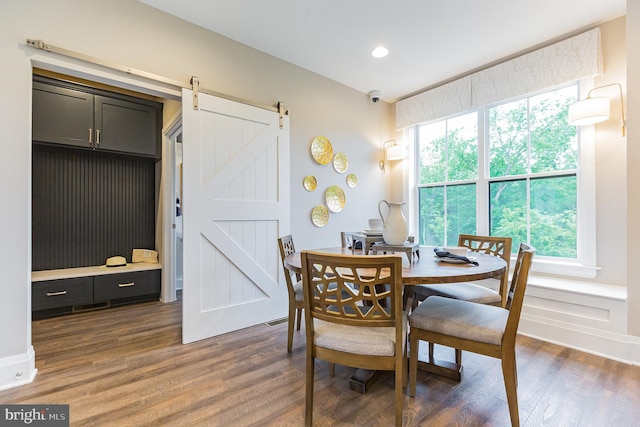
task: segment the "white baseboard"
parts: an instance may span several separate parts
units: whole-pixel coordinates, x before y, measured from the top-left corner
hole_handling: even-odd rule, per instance
[[[640,365],[640,338],[628,335],[627,295],[625,287],[538,276],[533,275],[529,279],[518,331],[520,334],[633,365]]]
[[[582,351],[599,356],[629,364],[640,366],[640,338],[622,334],[594,329],[541,317],[529,315],[522,313],[518,333],[527,336]]]
[[[31,345],[26,353],[12,356],[0,359],[0,391],[16,387],[30,383],[33,381],[37,373],[37,369],[35,367],[35,353],[33,348]]]

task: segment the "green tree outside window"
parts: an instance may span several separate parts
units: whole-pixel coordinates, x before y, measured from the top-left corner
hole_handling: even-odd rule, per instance
[[[568,125],[566,119],[568,107],[577,98],[577,84],[564,88],[484,108],[482,116],[475,112],[418,127],[419,195],[420,243],[431,245],[454,245],[460,233],[476,234],[477,203],[476,194],[488,196],[488,228],[491,235],[511,236],[515,242],[528,242],[536,247],[538,255],[573,259],[577,258],[577,189],[578,155],[576,129]],[[478,135],[478,121],[481,116],[486,117],[486,135]],[[487,162],[486,177],[478,176],[480,161]],[[486,160],[480,158],[480,152],[485,152]],[[487,189],[477,192],[478,185]]]

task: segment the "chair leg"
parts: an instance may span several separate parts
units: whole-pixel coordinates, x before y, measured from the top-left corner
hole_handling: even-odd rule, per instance
[[[415,396],[416,388],[417,375],[418,357],[419,341],[414,333],[410,333],[410,344],[409,367],[409,396]]]
[[[309,354],[307,354],[306,367],[306,384],[305,407],[305,427],[312,427],[313,409],[313,403],[314,381],[314,358]]]
[[[516,368],[515,351],[509,351],[502,354],[502,367],[506,394],[510,415],[512,427],[519,427],[519,416],[517,392],[517,379]]]
[[[408,378],[409,374],[408,369],[408,340],[405,341],[405,342],[403,357],[403,365],[402,369],[403,375],[403,388],[407,388],[408,382]]]
[[[415,309],[414,304],[415,298],[413,289],[408,289],[412,287],[406,287],[403,294],[403,307],[405,311],[410,312],[414,307]]]
[[[406,371],[404,371],[406,358],[403,354],[403,359],[400,363],[396,363],[395,370],[395,402],[396,412],[395,423],[396,427],[402,427],[403,397],[403,385],[405,381],[406,375]],[[402,366],[397,366],[400,364]]]
[[[297,313],[297,329],[299,332],[301,324],[302,308],[298,308],[296,309]]]
[[[329,363],[329,373],[332,378],[335,374],[335,363]]]
[[[419,304],[420,302],[416,296],[415,293],[415,291],[411,300],[411,311],[415,310]]]
[[[296,312],[296,311],[295,307],[290,306],[289,308],[288,323],[288,329],[287,352],[290,353],[292,352],[293,335],[294,329],[294,320]]]
[[[462,351],[459,349],[455,349],[455,362],[457,365],[461,365],[461,361]]]
[[[430,363],[434,358],[434,344],[430,342],[428,344],[429,350],[428,355]]]

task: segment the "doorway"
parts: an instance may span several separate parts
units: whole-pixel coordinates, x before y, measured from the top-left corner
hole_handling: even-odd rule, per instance
[[[156,173],[159,190],[157,233],[158,249],[162,250],[162,302],[170,302],[176,299],[177,258],[176,217],[186,215],[190,218],[183,226],[184,248],[183,264],[185,296],[191,295],[191,307],[198,308],[193,322],[186,322],[183,310],[183,333],[190,328],[197,331],[186,342],[233,330],[205,331],[203,327],[211,323],[202,320],[210,314],[217,315],[216,327],[230,328],[225,313],[237,320],[235,329],[281,317],[286,314],[286,288],[281,281],[277,248],[274,242],[280,232],[288,230],[290,218],[289,193],[289,116],[274,108],[258,108],[233,100],[200,93],[200,109],[193,109],[191,101],[194,97],[189,89],[176,90],[175,85],[122,74],[96,64],[78,70],[77,64],[44,55],[32,57],[32,67],[53,70],[74,77],[130,89],[144,94],[166,99],[181,107],[173,120],[168,120],[169,114],[163,115],[164,131],[161,166],[157,165]],[[192,153],[191,162],[184,172],[193,174],[190,182],[194,198],[186,193],[188,185],[181,185],[180,215],[177,215],[176,176],[177,147],[183,139],[192,149],[197,139],[202,156]],[[211,143],[215,129],[230,129],[234,131],[225,136],[225,151],[219,151],[220,145]],[[204,259],[197,254],[198,248],[205,248],[209,259],[218,263],[194,264]],[[197,175],[204,172],[210,175],[209,185],[202,187]],[[249,137],[238,143],[238,135],[246,135],[245,130],[251,130],[259,138]],[[228,158],[224,163],[211,162],[222,153]],[[218,125],[218,119],[233,123],[232,127]],[[193,220],[200,214],[211,215],[197,223]],[[196,250],[191,255],[187,249],[190,242]],[[209,117],[202,127],[197,124],[205,116]],[[211,242],[206,246],[198,244],[203,238]],[[269,116],[257,119],[250,118],[255,114]],[[207,203],[201,203],[200,196],[205,196]],[[232,306],[240,307],[234,311],[226,308]],[[224,292],[227,300],[218,298]],[[200,304],[199,296],[203,296],[204,304]],[[195,129],[205,133],[197,136]],[[204,109],[205,101],[212,104]],[[189,240],[187,231],[194,233]],[[240,185],[251,182],[253,186]],[[199,208],[189,210],[191,205]],[[194,280],[189,280],[190,271]]]
[[[162,184],[162,206],[163,212],[161,229],[165,231],[162,235],[162,243],[158,244],[167,247],[162,256],[163,270],[162,302],[174,302],[183,288],[183,226],[182,203],[183,198],[182,189],[182,158],[183,136],[181,116],[178,112],[165,128],[163,139],[163,152],[162,175],[167,181]]]
[[[175,271],[176,291],[181,291],[183,288],[183,228],[182,205],[182,169],[183,165],[182,158],[182,132],[180,131],[176,138],[174,146],[175,148],[175,170],[174,177],[175,183],[174,187],[176,195],[176,246],[174,250],[176,259],[175,262]]]

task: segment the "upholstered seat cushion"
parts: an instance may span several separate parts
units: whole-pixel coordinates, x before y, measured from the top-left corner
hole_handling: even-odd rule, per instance
[[[322,347],[334,350],[366,355],[387,356],[393,356],[395,353],[395,327],[371,327],[353,326],[345,325],[314,319],[314,340],[316,346]],[[404,348],[406,337],[407,314],[403,311],[403,319],[402,321],[403,329],[402,333],[403,339],[402,347]]]
[[[485,343],[500,345],[502,340],[508,317],[509,311],[504,308],[443,297],[434,296],[428,298],[415,309],[409,317],[409,324],[411,328],[416,328]]]
[[[484,304],[497,304],[501,303],[501,297],[499,293],[484,286],[466,282],[459,283],[426,285],[418,285],[416,291],[422,296],[426,298],[433,296],[440,296]]]

